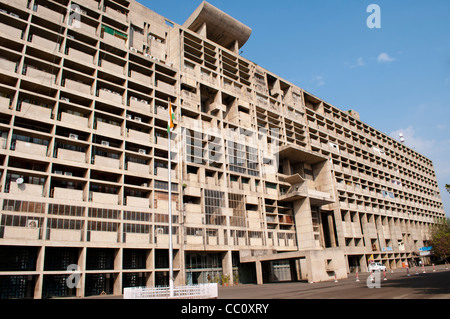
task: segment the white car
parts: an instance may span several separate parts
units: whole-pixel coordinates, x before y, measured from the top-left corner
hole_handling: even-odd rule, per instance
[[[368,271],[370,272],[377,271],[385,271],[386,269],[386,265],[385,267],[382,263],[376,262],[372,263],[370,263],[368,267]]]

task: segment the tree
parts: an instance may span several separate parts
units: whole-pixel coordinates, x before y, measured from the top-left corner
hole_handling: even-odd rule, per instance
[[[450,257],[450,218],[446,218],[435,224],[436,225],[432,228],[431,239],[430,244],[432,247],[433,252],[436,257],[439,257],[446,262],[448,257]]]
[[[450,184],[446,184],[445,187],[445,188],[450,194]]]

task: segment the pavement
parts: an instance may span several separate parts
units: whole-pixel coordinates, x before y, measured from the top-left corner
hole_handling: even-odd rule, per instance
[[[347,279],[315,283],[301,282],[270,283],[262,285],[250,285],[246,284],[228,287],[219,287],[219,299],[332,299],[450,299],[450,269],[445,269],[445,265],[437,265],[434,272],[431,266],[425,268],[425,274],[420,267],[410,269],[408,277],[406,269],[397,269],[392,272],[390,270],[386,271],[386,281],[383,273],[374,274],[372,278],[368,280],[370,273],[359,273],[357,282],[356,274],[349,274]]]

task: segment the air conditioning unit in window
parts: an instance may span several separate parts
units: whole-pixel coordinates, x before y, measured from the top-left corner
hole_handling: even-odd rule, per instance
[[[55,171],[54,173],[59,175],[63,175],[63,172],[61,171]]]
[[[126,119],[132,119],[132,115],[127,114],[129,115],[125,116],[128,118]]]
[[[76,134],[71,133],[70,135],[69,133],[69,138],[71,139],[78,140],[78,135]]]
[[[72,176],[73,175],[72,172],[65,172],[64,175],[68,176]]]
[[[146,150],[144,149],[139,149],[139,154],[146,154]]]
[[[148,184],[146,183],[144,183],[140,186],[144,187],[148,187]]]
[[[101,144],[103,146],[109,146],[109,141],[102,141]]]
[[[136,121],[140,122],[143,120],[139,117],[135,117],[135,119]]]
[[[163,234],[164,232],[163,228],[156,228],[156,234]]]
[[[26,225],[27,225],[28,228],[38,228],[39,226],[39,221],[37,220],[28,220]]]

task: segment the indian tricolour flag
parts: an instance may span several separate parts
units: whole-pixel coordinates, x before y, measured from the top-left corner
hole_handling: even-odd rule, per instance
[[[174,126],[174,121],[175,117],[172,110],[172,106],[170,102],[169,104],[168,111],[169,112],[168,129],[168,133],[169,133],[173,130]]]

